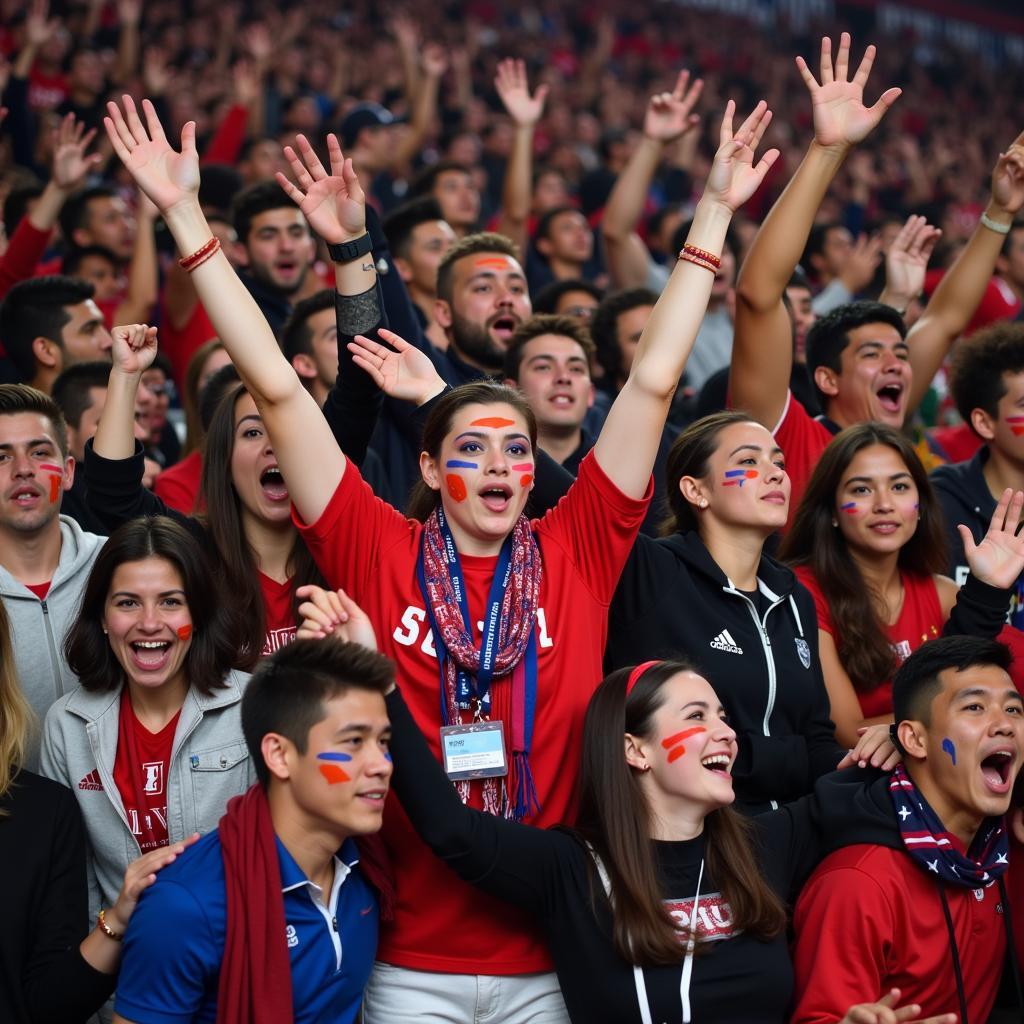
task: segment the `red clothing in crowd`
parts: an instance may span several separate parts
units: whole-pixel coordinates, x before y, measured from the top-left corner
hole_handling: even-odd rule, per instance
[[[181,328],[177,328],[163,298],[161,298],[160,309],[161,316],[160,339],[161,350],[166,354],[171,363],[174,378],[180,390],[184,387],[186,371],[190,360],[195,351],[217,335],[202,304],[197,302],[192,314]]]
[[[160,473],[154,482],[153,491],[167,505],[187,515],[193,515],[197,510],[197,499],[199,494],[202,471],[202,457],[199,450],[195,450],[174,465]]]
[[[955,426],[933,428],[928,434],[947,462],[956,463],[968,461],[975,455],[982,445],[982,439],[973,431],[969,425],[961,423]]]
[[[544,559],[537,620],[538,692],[530,765],[543,810],[528,821],[542,828],[571,820],[585,709],[601,677],[609,602],[650,500],[626,498],[605,475],[592,455],[585,457],[574,485],[556,508],[531,524]],[[422,527],[374,496],[351,462],[321,519],[308,527],[295,520],[330,586],[343,586],[373,621],[383,653],[395,662],[403,695],[435,756],[440,760],[440,675],[416,570]],[[398,888],[395,922],[382,926],[378,960],[411,969],[442,972],[512,975],[551,970],[551,959],[535,919],[513,906],[485,894],[458,879],[418,838],[396,799],[389,797],[382,834],[392,858]],[[477,644],[481,638],[481,617],[497,558],[460,555]],[[511,688],[508,677],[494,681],[492,718],[505,722],[507,751]],[[472,785],[471,805],[481,807],[479,785]]]
[[[259,582],[262,595],[266,621],[266,636],[262,656],[267,656],[294,640],[297,628],[293,608],[293,585],[291,580],[280,583],[259,571]]]
[[[910,573],[901,573],[901,581],[904,591],[903,605],[897,621],[885,630],[900,664],[914,651],[927,641],[941,636],[945,621],[937,588],[932,576]],[[794,569],[799,580],[810,592],[814,600],[818,618],[818,627],[833,637],[839,647],[830,609],[813,573],[806,565]],[[857,693],[863,716],[867,718],[892,714],[892,680],[888,679],[872,690]]]
[[[168,844],[167,813],[167,777],[180,710],[158,733],[152,733],[139,721],[126,688],[121,694],[117,744],[113,775],[129,826],[143,854]]]
[[[778,423],[772,433],[785,458],[786,467],[792,486],[789,517],[787,527],[791,525],[813,470],[825,449],[835,436],[825,425],[809,415],[800,401],[791,392],[787,394],[786,405]]]
[[[853,1005],[873,1001],[893,987],[901,989],[901,1004],[920,1003],[921,1017],[960,1012],[949,937],[935,877],[917,865],[906,852],[877,845],[852,845],[830,855],[818,867],[802,891],[795,910],[795,1009],[790,1024],[835,1024]],[[974,890],[947,885],[945,889],[964,980],[969,1021],[987,1021],[999,988],[1006,938],[998,885]]]
[[[963,334],[968,335],[981,328],[998,321],[1013,319],[1021,312],[1021,303],[1007,283],[998,277],[992,277],[986,286],[984,293],[976,309]],[[947,271],[940,269],[927,271],[924,288],[925,293],[929,298]]]

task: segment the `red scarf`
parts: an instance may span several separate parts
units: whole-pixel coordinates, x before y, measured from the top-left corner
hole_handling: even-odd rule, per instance
[[[279,860],[267,797],[261,785],[256,783],[243,795],[232,798],[218,826],[225,874],[227,905],[226,937],[218,988],[217,1024],[290,1024],[293,1020],[290,968]],[[383,844],[378,835],[359,837],[360,868],[365,878],[378,889],[381,918],[392,920],[395,890]]]

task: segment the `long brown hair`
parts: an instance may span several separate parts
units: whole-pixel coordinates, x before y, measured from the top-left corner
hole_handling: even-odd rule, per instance
[[[251,667],[261,654],[265,642],[266,618],[263,597],[259,582],[257,557],[245,534],[242,523],[241,504],[232,479],[231,464],[235,438],[235,412],[238,401],[247,391],[243,385],[236,385],[224,394],[212,419],[206,440],[199,498],[199,505],[205,503],[206,513],[204,521],[221,562],[225,592],[231,596],[241,620],[242,638],[242,667]],[[300,534],[292,527],[294,540],[288,562],[293,592],[293,612],[298,623],[298,601],[294,590],[308,583],[329,589]]]
[[[627,696],[626,685],[632,669],[624,668],[610,674],[599,686],[590,701],[585,717],[580,778],[580,806],[576,830],[599,854],[610,877],[613,915],[613,939],[617,952],[626,962],[641,965],[678,964],[681,958],[679,927],[664,908],[651,837],[653,820],[637,774],[624,759],[624,734],[649,738],[654,726],[654,715],[664,702],[663,684],[680,672],[694,670],[686,661],[666,661],[647,668]],[[707,869],[732,911],[735,928],[764,939],[778,935],[785,927],[785,911],[781,902],[761,876],[753,853],[749,821],[727,806],[713,811],[705,817],[705,858]]]
[[[717,447],[722,430],[733,424],[755,422],[749,414],[731,410],[718,412],[699,419],[682,431],[673,443],[666,459],[665,479],[668,516],[661,521],[659,533],[664,537],[677,533],[685,533],[699,529],[699,519],[694,508],[682,494],[679,484],[685,475],[700,479],[709,473],[709,461]]]
[[[30,730],[35,726],[34,716],[21,688],[15,671],[14,656],[9,621],[4,604],[0,601],[0,798],[4,797],[11,787],[25,759]],[[0,816],[7,813],[0,807]]]
[[[537,437],[537,428],[535,416],[522,394],[516,390],[489,380],[482,380],[461,385],[443,394],[432,409],[424,426],[421,450],[438,460],[444,439],[451,430],[454,418],[460,409],[471,404],[507,404],[523,417],[527,425],[531,445],[536,449]],[[405,511],[410,518],[424,522],[440,502],[439,493],[433,490],[421,479],[414,485]]]
[[[199,382],[208,359],[213,353],[224,349],[224,345],[219,338],[212,338],[195,351],[189,361],[186,369],[182,399],[185,415],[186,435],[181,454],[182,458],[201,447],[206,434],[200,413]]]
[[[878,423],[863,423],[845,429],[832,440],[821,457],[811,477],[793,523],[780,548],[780,559],[810,568],[828,604],[835,630],[836,647],[844,668],[858,692],[870,691],[890,679],[898,664],[887,636],[887,625],[879,614],[880,596],[871,591],[850,552],[843,533],[834,525],[837,514],[837,495],[843,477],[856,455],[869,446],[882,445],[893,449],[902,459],[918,490],[919,522],[914,534],[899,551],[898,564],[902,571],[929,576],[945,571],[947,562],[945,533],[940,509],[927,475],[911,442],[899,431]]]

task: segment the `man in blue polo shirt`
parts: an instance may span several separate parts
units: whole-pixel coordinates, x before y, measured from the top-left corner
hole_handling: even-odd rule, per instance
[[[354,643],[330,644],[301,639],[263,661],[247,686],[242,708],[243,731],[261,783],[231,803],[217,830],[207,835],[158,878],[139,905],[128,930],[115,1004],[114,1024],[181,1024],[189,1022],[241,1021],[306,1024],[342,1024],[357,1020],[364,986],[373,964],[378,932],[378,890],[386,888],[368,839],[380,828],[392,767],[388,751],[389,726],[383,695],[394,679],[390,661]]]

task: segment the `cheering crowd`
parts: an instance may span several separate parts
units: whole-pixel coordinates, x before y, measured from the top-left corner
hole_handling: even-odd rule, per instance
[[[847,32],[783,32],[762,41],[732,19],[659,7],[647,22],[617,0],[597,11],[448,4],[429,41],[407,13],[383,21],[372,5],[194,5],[89,2],[66,11],[2,0],[0,168],[5,236],[0,261],[0,867],[11,883],[0,961],[0,1001],[10,1021],[258,1024],[351,1022],[1000,1024],[1024,1019],[1024,663],[1024,218],[1024,137],[1008,70],[993,101],[993,68],[973,65],[939,99],[945,56],[854,43]]]

